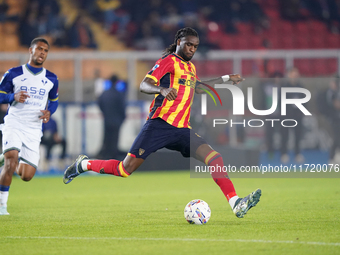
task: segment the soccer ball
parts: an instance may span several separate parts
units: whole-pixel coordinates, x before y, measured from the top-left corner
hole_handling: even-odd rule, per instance
[[[189,202],[185,207],[184,212],[184,216],[187,221],[191,224],[200,224],[198,225],[206,224],[210,218],[211,214],[211,211],[209,206],[205,201],[198,199]]]

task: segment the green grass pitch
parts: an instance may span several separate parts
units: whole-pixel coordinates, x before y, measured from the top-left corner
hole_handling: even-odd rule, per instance
[[[176,254],[340,254],[340,179],[273,179],[263,178],[249,179],[237,178],[233,179],[238,195],[244,196],[257,188],[262,188],[262,196],[258,205],[249,211],[245,218],[239,219],[233,214],[227,201],[218,187],[211,179],[198,179],[190,178],[189,171],[169,172],[137,172],[125,179],[112,176],[95,176],[86,174],[77,178],[68,185],[63,184],[62,176],[52,177],[36,177],[28,184],[14,177],[10,192],[8,206],[9,216],[0,216],[0,254],[39,254],[43,255],[51,254]],[[204,199],[211,207],[212,213],[210,221],[205,225],[190,225],[184,220],[183,211],[185,206],[191,199]]]

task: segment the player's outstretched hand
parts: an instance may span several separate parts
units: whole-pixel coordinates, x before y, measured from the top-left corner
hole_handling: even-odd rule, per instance
[[[238,84],[246,79],[242,78],[239,74],[232,74],[234,75],[229,75],[229,80],[232,81],[234,85],[237,84]]]
[[[42,119],[43,121],[43,123],[47,123],[49,120],[51,115],[49,110],[39,110],[44,114],[38,119]]]
[[[163,88],[161,91],[161,93],[164,97],[170,101],[175,100],[177,97],[177,90],[174,88]]]
[[[21,91],[17,93],[15,93],[14,98],[15,101],[20,103],[24,103],[26,99],[30,97],[28,93],[25,91]]]

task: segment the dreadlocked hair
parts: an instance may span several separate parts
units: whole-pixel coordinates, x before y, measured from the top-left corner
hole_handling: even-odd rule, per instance
[[[177,31],[175,38],[174,43],[169,46],[169,47],[164,50],[164,55],[170,54],[176,51],[177,44],[177,40],[187,36],[193,36],[198,37],[198,35],[197,31],[192,28],[188,27],[184,28],[183,28]]]

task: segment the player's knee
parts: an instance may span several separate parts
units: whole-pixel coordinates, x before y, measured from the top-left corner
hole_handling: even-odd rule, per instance
[[[22,180],[26,182],[30,181],[33,177],[33,175],[23,174],[22,173],[21,178]]]
[[[133,165],[127,165],[129,166],[124,166],[124,170],[130,175],[135,171],[137,170],[139,166]],[[127,175],[126,177],[128,177]]]
[[[30,181],[32,178],[32,177],[21,176],[21,179],[26,182]]]
[[[139,158],[127,157],[123,162],[124,166],[124,170],[130,175],[131,174],[136,170],[137,170],[139,166],[143,163],[144,159]]]
[[[20,164],[18,168],[17,172],[23,181],[27,182],[31,180],[34,176],[36,171],[36,168],[30,165],[24,164]]]
[[[126,176],[124,176],[122,177],[127,177],[132,174],[132,173],[136,170],[130,167],[124,167],[126,172],[130,175]]]

